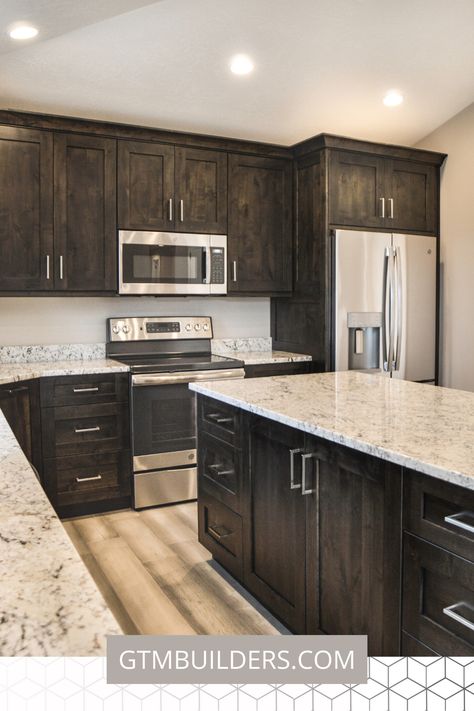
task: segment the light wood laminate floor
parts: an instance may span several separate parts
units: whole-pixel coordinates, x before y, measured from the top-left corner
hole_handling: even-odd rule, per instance
[[[63,522],[66,530],[124,632],[130,634],[283,634],[288,631],[217,564],[211,558],[209,552],[197,541],[197,508],[195,502],[140,511],[127,510],[73,519]]]

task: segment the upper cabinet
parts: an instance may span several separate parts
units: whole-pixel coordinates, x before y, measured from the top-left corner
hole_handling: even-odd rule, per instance
[[[253,292],[274,293],[291,291],[292,285],[292,165],[290,161],[280,159],[229,154],[228,199],[228,264],[229,268],[228,285],[229,293]]]
[[[1,252],[0,291],[45,290],[52,288],[53,232],[53,135],[45,131],[0,126],[0,248]]]
[[[176,147],[165,144],[129,141],[120,142],[118,148],[118,205],[119,225],[120,229],[215,233],[227,233],[227,156],[225,152]]]
[[[55,196],[54,211],[54,284],[56,290],[89,291],[113,291],[117,289],[116,246],[116,140],[95,137],[59,134],[54,138],[54,192]]]
[[[329,167],[329,223],[332,225],[396,231],[436,233],[438,220],[438,204],[437,169],[435,165],[408,160],[399,160],[377,155],[337,150],[331,152]]]

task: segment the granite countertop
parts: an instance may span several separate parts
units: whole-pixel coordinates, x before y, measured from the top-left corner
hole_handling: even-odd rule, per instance
[[[269,350],[264,351],[232,351],[232,357],[237,359],[243,361],[245,365],[261,365],[275,363],[306,362],[312,360],[312,356],[308,355],[281,351]]]
[[[0,654],[4,656],[96,656],[105,655],[107,634],[122,634],[121,630],[48,500],[31,467],[0,410],[0,563],[1,569],[0,600]]]
[[[108,358],[101,359],[81,360],[62,360],[20,363],[0,363],[0,384],[10,383],[27,380],[40,377],[53,376],[95,374],[99,373],[128,372],[128,366]]]
[[[190,388],[194,391],[323,438],[418,471],[474,490],[474,393],[353,372],[282,376],[248,380],[191,383]]]

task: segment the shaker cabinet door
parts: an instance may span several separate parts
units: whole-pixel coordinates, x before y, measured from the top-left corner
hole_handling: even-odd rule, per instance
[[[338,226],[376,228],[385,227],[385,220],[387,205],[384,188],[385,180],[385,159],[374,155],[341,151],[333,151],[330,158],[329,175],[329,221],[331,225]]]
[[[301,495],[301,487],[291,489],[291,450],[303,449],[304,433],[268,420],[258,419],[250,426],[249,441],[249,461],[250,471],[247,521],[245,529],[244,583],[255,596],[294,633],[305,633],[305,515],[306,497]],[[294,475],[299,478],[301,469]]]
[[[160,231],[173,230],[175,218],[174,191],[174,146],[165,144],[131,141],[118,141],[118,171],[117,175],[118,195],[118,218],[119,228],[125,230],[155,230]]]
[[[438,226],[438,193],[437,168],[432,165],[408,161],[394,160],[389,162],[386,193],[387,193],[387,225],[401,231],[408,232],[428,232],[436,235]]]
[[[52,288],[53,250],[53,135],[45,131],[1,126],[0,133],[0,291],[15,291],[44,290]]]
[[[175,152],[175,182],[176,214],[175,223],[177,231],[182,232],[227,234],[227,155],[223,152],[199,149],[176,147]]]
[[[252,292],[276,293],[292,291],[292,164],[287,160],[240,155],[229,155],[229,196],[228,263],[229,267],[228,286],[229,293]]]
[[[55,232],[55,258],[54,262],[55,288],[59,290],[86,291],[115,291],[117,287],[116,244],[116,140],[58,133],[55,137],[54,156],[55,188],[54,226]]]

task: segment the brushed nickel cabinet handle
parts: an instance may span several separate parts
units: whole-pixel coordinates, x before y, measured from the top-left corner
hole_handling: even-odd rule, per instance
[[[81,428],[75,428],[74,431],[76,433],[84,433],[97,432],[101,430],[100,426],[93,426],[95,427]]]
[[[449,606],[443,608],[443,614],[453,619],[468,629],[474,632],[474,622],[468,619],[461,614],[457,611],[461,608],[467,608],[471,616],[474,620],[474,608],[467,603],[463,602],[459,602]]]
[[[169,221],[172,221],[173,219],[173,198],[170,198],[168,204],[169,214],[168,212]]]
[[[392,219],[394,218],[394,200],[393,198],[389,198],[388,200],[390,208],[389,218]]]
[[[208,524],[207,531],[216,541],[220,541],[221,539],[229,536],[233,532],[226,531],[225,533],[221,533],[216,529]]]
[[[80,393],[97,392],[99,391],[99,387],[87,387],[83,388],[73,388],[73,392],[76,393]]]
[[[64,260],[63,255],[60,255],[59,260],[59,276],[60,280],[63,280],[64,276]]]
[[[308,453],[302,455],[302,478],[301,491],[302,495],[309,495],[315,493],[316,489],[314,488],[306,488],[306,475],[307,477],[306,467],[307,461],[314,458],[316,459],[316,477],[320,476],[319,475],[319,460],[314,453]]]
[[[222,470],[220,464],[210,464],[212,465],[208,465],[208,469],[215,473],[218,477],[223,476],[235,475],[235,472],[233,469],[226,470]]]
[[[383,220],[385,217],[385,198],[383,197],[379,198],[379,199],[381,203],[381,212],[380,216]]]
[[[180,221],[183,222],[184,220],[184,201],[182,200],[179,201],[180,207]]]
[[[94,481],[97,481],[102,479],[102,475],[100,473],[99,475],[87,477],[76,477],[76,482],[78,483]]]
[[[474,512],[468,511],[463,511],[456,514],[448,515],[443,518],[445,522],[468,532],[474,534]],[[469,520],[472,522],[470,524]],[[464,519],[468,519],[467,521]]]
[[[49,280],[50,280],[50,254],[46,255],[46,279]]]
[[[303,453],[304,450],[300,448],[289,449],[290,455],[290,489],[292,490],[301,488],[301,483],[297,484],[295,482],[295,455]]]
[[[234,283],[237,282],[237,261],[235,260],[233,260],[232,265],[232,280]]]

